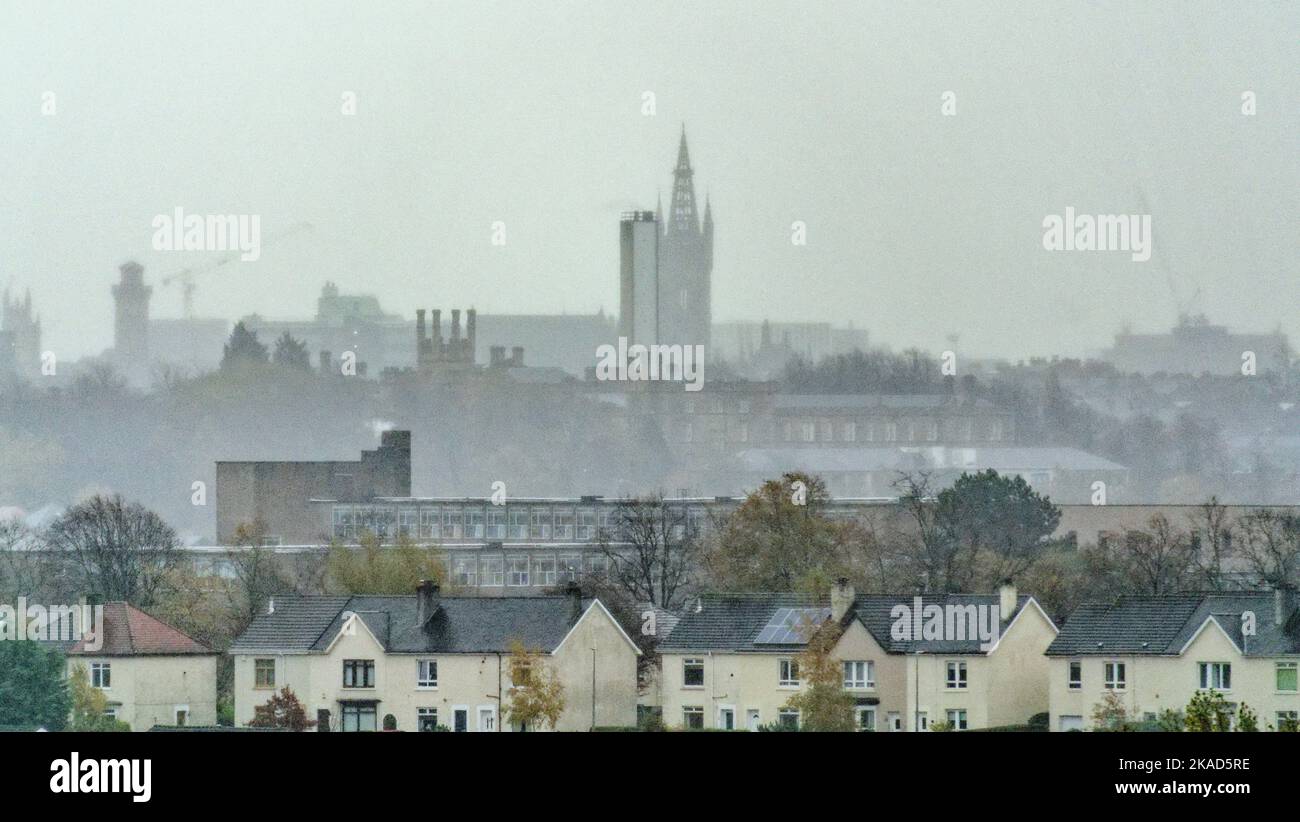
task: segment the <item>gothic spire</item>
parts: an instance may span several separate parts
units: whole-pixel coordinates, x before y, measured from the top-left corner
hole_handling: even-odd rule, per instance
[[[693,172],[691,168],[684,124],[683,123],[677,161],[674,171],[674,181],[671,201],[672,215],[668,222],[672,231],[689,231],[697,234],[700,230],[696,212],[693,182]]]

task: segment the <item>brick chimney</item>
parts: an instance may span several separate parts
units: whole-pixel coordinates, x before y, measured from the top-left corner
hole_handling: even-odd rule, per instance
[[[516,367],[522,367],[524,364],[524,346],[513,346],[512,349],[511,360],[511,364]]]
[[[452,309],[451,314],[452,319],[449,339],[452,344],[460,341],[461,337],[460,314],[460,309]]]
[[[489,363],[493,366],[500,366],[505,363],[505,346],[496,345],[489,348]]]
[[[417,606],[417,613],[416,620],[418,628],[427,630],[429,622],[436,613],[439,607],[440,595],[440,586],[433,580],[421,580],[416,588]]]
[[[856,593],[854,588],[846,577],[841,577],[833,585],[830,592],[831,614],[831,619],[838,623],[848,612],[852,608]]]
[[[1016,587],[1009,578],[1003,582],[999,589],[999,619],[1006,622],[1016,610],[1018,596]]]
[[[472,363],[475,359],[476,347],[476,309],[471,308],[467,310],[466,330],[467,360]]]

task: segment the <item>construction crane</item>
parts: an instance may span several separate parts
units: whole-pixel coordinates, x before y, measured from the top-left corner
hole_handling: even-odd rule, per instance
[[[193,319],[193,297],[196,290],[195,276],[220,267],[240,257],[244,252],[239,249],[235,249],[196,267],[180,269],[164,275],[160,280],[161,286],[166,287],[174,283],[180,284],[182,294],[183,316],[187,319]],[[313,224],[306,222],[299,222],[280,232],[270,235],[260,243],[265,246],[300,232],[313,230]]]
[[[1190,296],[1185,296],[1186,292],[1179,284],[1179,277],[1169,262],[1170,256],[1167,249],[1154,256],[1165,275],[1167,285],[1177,313],[1177,321],[1180,325],[1194,320],[1193,313],[1201,304],[1201,288],[1193,281],[1187,283],[1194,288]],[[1141,185],[1137,185],[1137,195],[1140,214],[1152,214],[1144,189]]]

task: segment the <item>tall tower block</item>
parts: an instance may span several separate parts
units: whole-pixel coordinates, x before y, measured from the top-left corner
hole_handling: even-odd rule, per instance
[[[133,260],[120,266],[120,282],[111,288],[115,304],[115,333],[114,354],[117,364],[125,373],[137,375],[147,374],[149,362],[148,330],[149,304],[152,288],[143,283],[143,268]]]
[[[635,211],[623,213],[620,223],[620,307],[618,335],[627,338],[630,344],[655,344],[659,339],[660,275],[659,270],[660,236],[659,222],[654,212]]]

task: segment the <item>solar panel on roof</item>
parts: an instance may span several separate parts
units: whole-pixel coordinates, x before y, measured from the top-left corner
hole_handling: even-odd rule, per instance
[[[813,608],[786,608],[777,609],[754,641],[755,644],[796,645],[806,644],[809,625],[819,625],[829,617],[830,611],[829,607]]]

